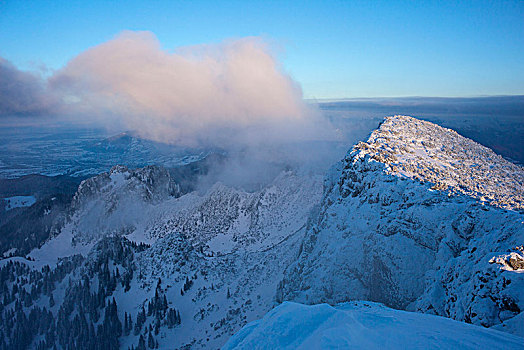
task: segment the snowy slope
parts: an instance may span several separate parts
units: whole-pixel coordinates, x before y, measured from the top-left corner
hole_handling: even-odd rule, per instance
[[[16,208],[25,207],[29,207],[35,203],[37,199],[33,196],[14,196],[12,197],[4,198],[2,199],[6,202],[5,206],[5,210],[7,211]]]
[[[260,318],[278,303],[287,299],[309,304],[367,299],[398,308],[440,315],[524,336],[524,215],[522,211],[522,170],[451,130],[407,117],[390,117],[364,143],[360,143],[328,173],[322,186],[322,177],[297,171],[284,171],[267,186],[252,192],[218,183],[204,190],[189,192],[164,168],[153,166],[133,170],[119,166],[81,183],[73,200],[68,221],[57,235],[29,254],[30,261],[20,257],[1,261],[0,286],[4,303],[2,323],[8,342],[21,340],[29,322],[48,324],[47,330],[34,330],[33,347],[44,338],[54,344],[49,335],[60,328],[57,344],[69,349],[94,339],[108,348],[136,347],[141,341],[160,348],[218,348],[246,323]],[[112,329],[122,323],[122,336]],[[26,321],[22,315],[32,313],[34,317]],[[57,323],[49,323],[48,310]]]
[[[471,140],[461,136],[453,130],[444,128],[432,123],[405,116],[394,116],[386,119],[379,129],[375,130],[366,142],[361,142],[354,147],[361,157],[368,155],[373,159],[386,165],[386,171],[391,174],[399,175],[434,184],[433,189],[448,190],[452,193],[462,193],[500,207],[516,210],[524,209],[524,172],[521,167],[509,162],[489,149]]]
[[[271,311],[260,320],[252,322],[245,326],[227,342],[223,349],[459,349],[524,349],[524,339],[504,333],[435,316],[408,312],[391,309],[377,303],[359,301],[339,304],[334,307],[324,304],[310,306],[289,302],[285,302]]]
[[[305,231],[306,222],[310,212],[320,199],[322,189],[319,177],[300,176],[292,172],[284,172],[265,188],[256,192],[246,192],[217,184],[204,195],[190,194],[181,197],[175,201],[188,201],[183,209],[168,216],[163,224],[154,225],[146,234],[156,240],[148,250],[138,257],[137,266],[143,278],[137,280],[144,290],[152,292],[156,281],[159,277],[168,285],[166,297],[178,307],[183,321],[175,332],[168,332],[159,338],[160,346],[177,347],[190,344],[195,348],[218,348],[236,331],[247,322],[261,317],[274,306],[274,296],[278,281],[282,279],[284,269],[294,260]],[[188,277],[192,286],[182,295],[181,291]]]
[[[215,255],[222,255],[238,249],[258,250],[267,248],[301,228],[307,220],[312,206],[319,202],[322,190],[321,184],[322,176],[303,176],[289,171],[280,173],[269,186],[255,192],[248,192],[226,186],[220,183],[216,184],[203,195],[192,194],[186,198],[180,198],[179,202],[184,202],[182,210],[171,213],[171,217],[166,222],[155,225],[148,234],[155,238],[159,238],[170,232],[182,232],[195,245],[202,245],[206,252]]]
[[[37,269],[49,263],[53,268],[55,263],[80,253],[84,258],[71,274],[72,282],[65,290],[75,290],[74,284],[86,278],[97,280],[101,262],[108,251],[120,250],[119,245],[128,246],[132,243],[120,242],[119,236],[138,244],[143,243],[149,245],[134,252],[131,260],[109,262],[109,274],[115,274],[118,267],[121,275],[133,274],[128,289],[118,283],[106,299],[116,298],[121,321],[128,313],[135,321],[143,306],[147,307],[159,289],[166,297],[169,305],[179,311],[182,322],[174,328],[168,328],[162,323],[161,330],[154,337],[161,348],[191,346],[195,348],[220,347],[236,331],[247,322],[261,317],[275,305],[274,297],[278,282],[283,278],[283,270],[295,259],[311,210],[320,202],[322,191],[322,176],[285,171],[266,187],[254,192],[248,192],[218,183],[204,192],[181,193],[166,171],[158,167],[130,170],[124,167],[114,167],[111,171],[85,181],[80,186],[73,201],[74,214],[58,235],[30,254],[33,260],[27,263]],[[140,334],[146,337],[148,326],[155,326],[154,319],[148,316],[140,333],[120,336],[121,348],[137,346]],[[160,290],[157,285],[160,277],[162,284]],[[61,303],[61,299],[56,298],[57,305]],[[118,237],[116,244],[111,237]],[[69,299],[67,291],[63,298]]]
[[[502,324],[509,331],[524,335],[521,312],[524,308],[524,274],[518,269],[501,269],[503,264],[496,264],[496,257],[503,256],[524,243],[524,217],[521,210],[524,171],[484,147],[462,137],[451,130],[409,117],[388,117],[380,128],[373,132],[367,142],[356,145],[343,160],[332,169],[325,182],[325,192],[317,222],[308,229],[297,261],[290,265],[277,293],[278,300],[291,300],[313,304],[323,302],[333,303],[362,299],[381,302],[392,307],[436,314],[488,327]],[[487,167],[493,170],[488,180],[476,169]],[[522,258],[522,253],[515,249],[514,254]],[[434,150],[446,149],[443,155]],[[486,205],[486,201],[498,206]],[[515,209],[506,210],[496,206]]]

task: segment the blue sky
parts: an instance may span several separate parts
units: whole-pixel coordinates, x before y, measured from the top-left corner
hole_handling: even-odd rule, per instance
[[[22,69],[39,69],[42,65],[56,70],[82,51],[112,38],[122,30],[148,30],[154,32],[166,50],[187,45],[219,42],[225,39],[261,35],[282,49],[279,54],[284,67],[302,87],[306,98],[376,97],[389,96],[471,96],[513,94],[524,94],[524,1],[464,1],[460,2],[430,1],[298,1],[294,2],[276,1],[183,1],[15,1],[5,0],[0,2],[0,55]]]

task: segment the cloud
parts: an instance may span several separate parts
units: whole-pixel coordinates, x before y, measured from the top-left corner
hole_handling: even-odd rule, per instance
[[[63,99],[63,113],[116,121],[128,128],[136,130],[144,137],[164,142],[192,145],[237,143],[242,142],[266,142],[268,137],[275,139],[317,137],[318,132],[313,109],[304,103],[299,85],[283,72],[278,62],[272,54],[268,44],[259,38],[252,37],[226,41],[216,45],[202,45],[180,48],[173,52],[165,51],[152,33],[124,31],[112,40],[91,48],[77,56],[49,79],[49,87]]]
[[[125,31],[109,41],[88,49],[71,60],[62,68],[54,72],[46,79],[17,70],[12,65],[8,66],[11,76],[22,83],[1,98],[19,94],[16,107],[9,107],[18,113],[51,114],[83,124],[106,126],[133,131],[143,138],[182,146],[219,149],[229,154],[229,161],[219,165],[207,180],[211,183],[219,181],[252,188],[269,181],[283,169],[298,168],[307,163],[309,169],[325,167],[338,159],[340,151],[330,146],[319,146],[322,141],[335,139],[339,136],[329,122],[312,106],[304,102],[300,86],[283,70],[267,42],[258,37],[251,37],[225,41],[217,44],[184,47],[171,51],[164,50],[153,33]]]
[[[0,57],[0,116],[39,115],[49,113],[55,106],[56,100],[46,91],[45,81],[41,76],[31,73],[18,70],[15,66],[8,61]]]

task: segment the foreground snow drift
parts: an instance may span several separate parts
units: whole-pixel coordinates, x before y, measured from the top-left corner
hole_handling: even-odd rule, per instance
[[[505,348],[524,349],[524,338],[437,316],[394,310],[377,303],[358,301],[359,302],[341,303],[334,307],[324,304],[309,306],[291,302],[285,302],[268,313],[262,319],[249,323],[230,339],[223,349],[344,349],[348,348],[367,349],[469,349],[500,349]]]

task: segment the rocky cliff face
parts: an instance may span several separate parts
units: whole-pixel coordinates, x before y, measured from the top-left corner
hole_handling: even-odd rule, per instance
[[[71,205],[73,212],[71,221],[65,228],[72,231],[75,241],[81,243],[91,243],[108,234],[114,234],[129,233],[135,231],[151,212],[149,210],[172,198],[179,197],[182,193],[179,186],[171,177],[167,169],[156,166],[152,166],[131,170],[123,166],[115,166],[108,172],[82,181],[74,197]]]
[[[156,166],[149,166],[142,168],[131,170],[124,166],[115,166],[108,172],[82,181],[73,199],[73,209],[79,209],[85,206],[89,201],[96,200],[114,204],[122,200],[122,197],[133,195],[147,202],[164,200],[169,196],[180,196],[181,192],[178,186],[171,178],[167,169]]]
[[[502,269],[494,262],[511,261],[500,257],[524,242],[522,203],[524,171],[496,155],[490,150],[447,129],[409,117],[397,116],[388,118],[369,138],[367,142],[357,144],[342,161],[333,168],[325,184],[325,192],[318,220],[308,229],[298,259],[288,269],[277,293],[278,299],[312,303],[328,302],[333,303],[356,299],[378,301],[390,306],[436,314],[485,326],[499,325],[516,332],[515,326],[522,317],[521,311],[524,307],[524,275],[520,269]]]

